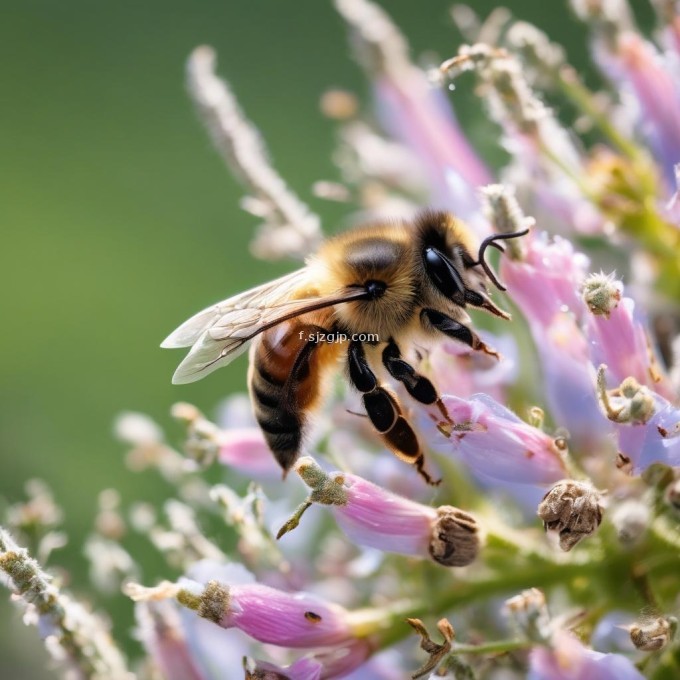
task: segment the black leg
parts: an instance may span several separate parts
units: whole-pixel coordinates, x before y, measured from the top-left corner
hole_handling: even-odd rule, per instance
[[[380,385],[366,358],[361,342],[353,341],[349,345],[348,356],[349,377],[352,384],[363,396],[363,403],[371,423],[395,455],[406,462],[415,466],[418,471],[428,484],[435,485],[441,481],[434,481],[423,468],[424,456],[414,431],[402,414],[402,410],[396,397]]]
[[[447,411],[434,386],[430,380],[416,372],[410,364],[402,358],[399,348],[392,338],[385,348],[382,355],[383,363],[392,377],[403,383],[408,393],[417,401],[426,405],[435,404],[448,423],[452,422]]]
[[[456,340],[468,345],[471,349],[483,352],[500,359],[498,352],[486,345],[475,332],[463,324],[437,310],[431,309],[423,309],[421,313],[421,321],[427,326],[435,329]]]

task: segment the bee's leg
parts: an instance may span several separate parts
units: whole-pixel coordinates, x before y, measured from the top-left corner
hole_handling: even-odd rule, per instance
[[[415,465],[420,475],[431,485],[437,485],[440,481],[434,481],[424,469],[424,456],[415,433],[403,415],[397,398],[380,385],[366,358],[362,343],[357,341],[352,341],[349,346],[348,359],[349,376],[352,384],[363,395],[362,400],[368,416],[375,429],[380,433],[388,447],[401,459],[410,464]]]
[[[481,351],[499,359],[500,356],[497,351],[485,344],[473,330],[463,324],[437,310],[425,308],[421,312],[421,320],[427,327],[431,327],[443,333],[449,337],[462,342],[474,350]]]
[[[382,361],[390,375],[398,381],[404,384],[406,391],[417,401],[426,405],[436,405],[445,420],[449,423],[453,423],[446,408],[438,394],[436,389],[430,380],[416,372],[414,368],[406,361],[402,357],[398,346],[394,340],[390,339],[382,354]]]

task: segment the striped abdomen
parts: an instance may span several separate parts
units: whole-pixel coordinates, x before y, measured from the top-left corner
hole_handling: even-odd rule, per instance
[[[318,403],[321,393],[323,369],[332,364],[339,351],[340,345],[325,342],[317,343],[312,340],[322,328],[297,319],[279,325],[263,333],[254,344],[251,353],[249,385],[255,416],[269,446],[280,465],[287,473],[300,453],[307,413]]]

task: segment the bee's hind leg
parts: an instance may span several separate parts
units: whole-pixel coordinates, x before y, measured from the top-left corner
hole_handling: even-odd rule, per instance
[[[382,354],[382,361],[387,370],[392,377],[403,384],[408,393],[417,401],[426,405],[436,405],[446,422],[453,425],[453,422],[435,387],[429,379],[419,374],[402,356],[398,346],[394,340],[390,339]]]
[[[387,445],[398,458],[414,466],[429,485],[437,485],[441,480],[435,481],[424,469],[424,457],[417,436],[404,416],[396,396],[380,385],[368,362],[361,342],[353,341],[349,344],[348,357],[349,378],[352,384],[362,395],[363,404],[374,428],[378,431]]]

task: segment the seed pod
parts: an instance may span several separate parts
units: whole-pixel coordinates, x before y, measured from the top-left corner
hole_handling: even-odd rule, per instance
[[[444,566],[467,566],[478,556],[480,544],[476,521],[471,515],[451,506],[442,506],[437,509],[437,517],[433,523],[429,551],[433,559]]]
[[[602,497],[599,491],[590,485],[572,480],[562,480],[555,485],[544,497],[538,507],[537,514],[543,520],[546,531],[554,531],[558,534],[560,548],[565,551],[570,551],[579,541],[595,532],[601,523],[603,511]]]

